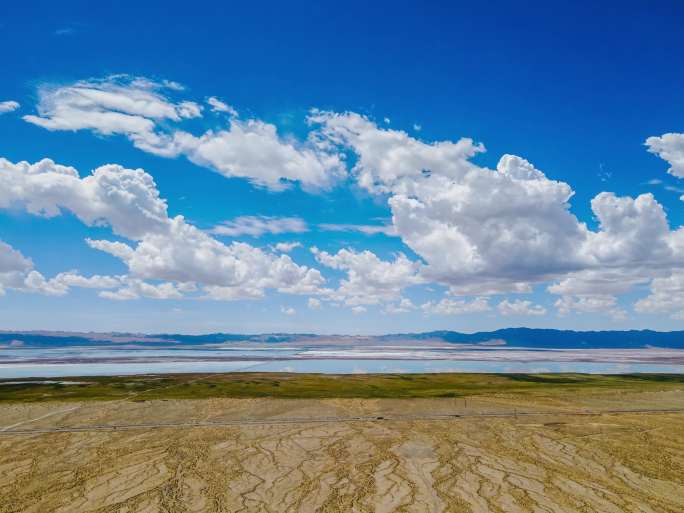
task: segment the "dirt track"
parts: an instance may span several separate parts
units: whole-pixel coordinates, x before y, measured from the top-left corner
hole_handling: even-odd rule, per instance
[[[186,422],[181,421],[160,423],[106,424],[83,426],[63,426],[48,428],[22,428],[18,427],[52,416],[53,414],[47,414],[37,418],[17,423],[0,429],[0,436],[8,436],[59,433],[73,433],[126,430],[145,430],[165,428],[183,428],[224,427],[238,426],[242,427],[291,424],[313,424],[328,423],[337,424],[353,422],[399,422],[471,419],[478,418],[504,418],[549,417],[549,412],[525,411],[503,413],[484,413],[434,414],[426,413],[414,415],[306,417],[246,420],[190,421]],[[553,413],[552,416],[581,417],[579,416],[637,415],[684,414],[684,409],[623,409],[619,410],[598,410],[594,411],[584,410],[569,411]],[[59,411],[54,414],[63,413]]]
[[[0,438],[0,512],[217,512],[221,511],[306,512],[393,512],[684,512],[684,417],[683,413],[576,415],[550,413],[540,416],[466,416],[453,419],[391,419],[392,415],[420,415],[440,408],[444,415],[456,413],[457,401],[313,400],[291,401],[225,399],[206,401],[152,401],[145,403],[86,403],[81,408],[37,420],[31,429],[143,422],[232,422],[246,418],[257,422],[220,426],[180,427],[31,434],[6,434]],[[0,406],[4,425],[66,409],[64,404]],[[674,407],[682,398],[679,393],[623,398],[630,404]],[[281,422],[291,418],[292,417],[384,415],[382,421],[362,419],[351,422]],[[510,399],[472,401],[470,413],[506,414]],[[552,410],[556,405],[535,401],[536,407]],[[514,404],[521,412],[534,404]]]

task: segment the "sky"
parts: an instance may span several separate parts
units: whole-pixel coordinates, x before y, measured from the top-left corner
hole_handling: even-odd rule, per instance
[[[681,2],[636,3],[520,2],[384,2],[307,3],[285,2],[151,2],[139,3],[29,2],[5,6],[0,22],[3,79],[0,83],[0,329],[165,332],[290,332],[369,334],[447,329],[469,332],[517,326],[575,329],[684,329],[684,42],[679,31],[684,10]]]

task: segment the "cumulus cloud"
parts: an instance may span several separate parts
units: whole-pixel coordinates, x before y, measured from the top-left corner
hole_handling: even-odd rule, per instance
[[[311,309],[316,310],[321,308],[322,306],[322,302],[317,298],[311,297],[313,298],[308,298],[307,303],[308,308]]]
[[[440,315],[459,315],[475,313],[479,313],[491,310],[488,299],[484,297],[477,297],[470,301],[463,299],[444,298],[438,302],[429,301],[421,305],[421,309],[426,313]]]
[[[368,119],[353,113],[341,114],[314,112],[309,120],[319,126],[321,136],[334,143],[350,147],[359,156],[353,171],[361,186],[373,193],[388,193],[393,223],[401,239],[428,263],[424,270],[426,277],[454,286],[465,286],[486,281],[490,289],[503,291],[521,287],[520,282],[540,281],[557,274],[581,268],[585,263],[576,250],[586,238],[586,228],[569,211],[568,201],[574,192],[567,184],[549,179],[525,160],[509,154],[502,157],[495,171],[477,166],[468,159],[485,150],[483,146],[466,139],[428,144],[418,140],[401,131],[380,128]]]
[[[499,313],[505,316],[540,316],[546,314],[546,310],[543,306],[534,304],[530,301],[526,300],[512,300],[505,299],[496,306]]]
[[[650,294],[646,297],[636,302],[635,309],[637,312],[649,314],[670,314],[673,318],[684,319],[684,272],[678,271],[665,278],[657,278],[653,280],[650,286]]]
[[[563,296],[554,303],[559,315],[564,316],[573,313],[590,313],[607,315],[615,319],[622,319],[626,316],[626,312],[617,305],[617,297],[605,294],[597,294],[595,295]]]
[[[302,233],[308,231],[308,227],[305,221],[298,217],[279,217],[257,216],[241,216],[232,220],[226,221],[212,228],[211,232],[218,235],[223,235],[233,237],[244,235],[248,235],[254,237],[259,237],[267,233],[271,234],[292,233]]]
[[[664,209],[650,193],[640,195],[636,198],[618,197],[614,193],[602,192],[592,200],[591,207],[600,224],[600,231],[590,232],[586,241],[587,251],[598,263],[611,267],[643,265],[653,265],[672,262],[676,252],[675,241],[672,236]]]
[[[0,241],[0,273],[22,272],[31,269],[33,265],[30,259],[27,258],[18,251],[5,242]]]
[[[356,152],[359,158],[353,170],[360,185],[372,192],[393,192],[394,188],[399,187],[405,178],[418,178],[426,176],[436,169],[440,169],[443,173],[455,177],[474,166],[466,160],[485,148],[476,145],[469,139],[463,139],[455,143],[448,141],[432,144],[422,143],[402,131],[378,128],[376,124],[361,115],[353,113],[337,114],[329,112],[313,111],[309,117],[309,122],[318,128],[317,136],[333,144],[350,147]]]
[[[361,314],[367,312],[367,308],[363,306],[358,305],[351,308],[352,313],[353,313],[356,315]]]
[[[119,286],[125,281],[125,277],[121,276],[117,276],[95,275],[86,277],[74,270],[58,274],[53,280],[66,286],[67,287],[90,288],[95,289],[106,289],[115,288]]]
[[[2,114],[14,111],[20,108],[20,104],[18,102],[9,100],[10,101],[4,101],[0,102],[0,114]]]
[[[23,286],[15,287],[18,290],[25,292],[31,292],[49,295],[60,296],[66,294],[68,291],[68,287],[52,279],[48,280],[39,271],[31,270],[26,276],[23,283]]]
[[[341,280],[338,289],[327,291],[328,298],[351,306],[364,305],[372,305],[399,299],[403,288],[423,282],[419,274],[420,263],[409,260],[404,254],[400,253],[392,260],[388,261],[382,260],[369,250],[359,252],[349,249],[343,249],[333,254],[312,247],[313,253],[317,261],[327,267],[346,272],[346,278]]]
[[[592,260],[585,270],[569,274],[549,286],[548,291],[562,296],[556,303],[559,313],[565,315],[571,312],[588,313],[605,313],[615,318],[624,318],[625,312],[616,306],[615,296],[626,293],[636,286],[665,279],[684,264],[684,233],[683,229],[671,230],[664,209],[651,194],[643,194],[635,198],[617,196],[612,193],[602,192],[593,199],[591,206],[599,225],[598,232],[588,232],[582,251]]]
[[[140,279],[202,284],[208,298],[227,300],[262,297],[267,289],[276,289],[284,293],[303,294],[315,293],[325,281],[319,271],[295,264],[288,255],[277,256],[242,242],[223,244],[185,221],[181,216],[169,220],[166,230],[160,233],[150,233],[141,238],[134,248],[120,243],[110,244],[106,241],[88,241],[92,247],[106,251],[124,262],[132,276]]]
[[[0,241],[0,295],[3,295],[6,288],[18,288],[23,287],[26,277],[33,267],[32,261],[26,257],[20,252],[5,242]]]
[[[336,254],[313,250],[318,263],[346,273],[336,289],[327,288],[319,271],[295,264],[286,254],[291,248],[284,245],[264,251],[242,243],[223,244],[178,216],[171,219],[151,177],[142,170],[132,170],[113,165],[103,166],[82,179],[73,168],[44,161],[35,164],[0,162],[0,209],[17,204],[34,214],[52,217],[67,209],[89,226],[107,225],[124,240],[92,240],[89,244],[122,260],[129,267],[129,278],[187,287],[196,282],[207,297],[226,299],[262,296],[267,289],[320,296],[324,299],[352,306],[388,303],[387,310],[401,309],[401,290],[416,283],[435,282],[446,286],[451,297],[426,304],[425,311],[458,311],[488,295],[529,292],[534,284],[552,282],[546,290],[561,297],[555,303],[560,313],[607,311],[616,317],[623,314],[614,299],[637,285],[651,282],[651,299],[664,284],[684,268],[684,228],[671,229],[665,211],[652,194],[624,197],[602,191],[590,203],[599,228],[591,230],[569,210],[574,192],[569,184],[553,179],[525,159],[515,155],[502,155],[494,169],[475,164],[472,159],[486,148],[470,139],[425,142],[354,113],[310,112],[311,133],[303,140],[279,133],[276,126],[256,119],[240,119],[231,106],[214,96],[205,101],[211,110],[231,115],[212,118],[227,124],[196,135],[187,131],[183,121],[203,115],[201,104],[179,98],[180,85],[121,75],[40,89],[37,115],[24,116],[25,120],[51,130],[90,130],[101,135],[122,134],[142,150],[166,157],[182,156],[229,177],[245,178],[255,185],[279,191],[296,182],[309,191],[328,188],[347,175],[345,155],[353,154],[351,174],[361,188],[386,201],[392,216],[392,225],[318,224],[323,231],[350,231],[396,235],[420,258],[414,262],[403,254],[385,262],[369,251],[340,250]],[[303,219],[243,216],[218,225],[209,232],[228,236],[299,233],[309,229]],[[684,178],[684,134],[673,133],[647,139],[647,149],[667,161],[672,175]],[[497,306],[502,313],[539,312],[539,306],[506,300]],[[477,297],[471,303],[453,296]],[[649,309],[647,297],[637,308]],[[121,283],[122,296],[132,286]]]
[[[57,296],[65,295],[71,288],[110,289],[116,288],[128,282],[126,276],[111,276],[95,275],[86,277],[74,270],[60,273],[49,279],[35,269],[32,261],[20,252],[4,242],[0,240],[0,295],[4,294],[7,289],[23,292]],[[99,294],[106,298],[106,291]]]
[[[235,111],[228,105],[213,96],[207,101],[213,110],[231,113],[231,118],[227,127],[196,135],[180,128],[178,124],[184,120],[202,116],[202,106],[194,101],[171,99],[182,87],[172,82],[162,82],[126,75],[115,75],[100,79],[85,80],[65,85],[45,85],[39,89],[38,113],[24,116],[23,120],[50,130],[90,130],[104,136],[116,134],[125,136],[139,149],[163,157],[171,158],[183,155],[196,164],[213,170],[227,177],[245,178],[255,184],[274,190],[284,190],[293,182],[298,182],[309,191],[329,187],[346,172],[340,155],[321,142],[313,139],[303,142],[279,135],[275,126],[255,119],[239,120]]]
[[[108,298],[125,299],[140,297],[177,297],[199,285],[207,297],[218,299],[260,298],[268,288],[291,294],[316,294],[325,281],[318,270],[298,265],[287,255],[275,255],[242,242],[224,244],[189,223],[181,215],[171,218],[151,176],[141,169],[132,170],[113,165],[101,166],[82,179],[74,168],[59,165],[47,159],[34,164],[23,162],[15,164],[0,158],[0,209],[18,205],[35,215],[54,216],[67,209],[87,225],[108,225],[117,234],[131,241],[86,240],[91,247],[106,252],[123,261],[130,272],[121,289],[101,294]]]
[[[396,314],[407,313],[411,311],[416,309],[416,307],[409,298],[401,298],[400,302],[394,303],[390,303],[385,306],[383,312],[389,314]]]
[[[669,173],[679,178],[684,178],[684,133],[667,133],[659,137],[654,136],[647,139],[645,143],[648,148],[648,151],[655,154],[670,164]]]
[[[562,295],[598,295],[602,294],[615,295],[626,293],[634,286],[648,282],[654,273],[654,269],[632,269],[616,268],[612,269],[589,270],[571,274],[555,283],[548,286],[547,290],[553,294]]]
[[[275,244],[274,249],[277,251],[285,253],[289,253],[290,252],[296,248],[302,247],[302,244],[299,242],[283,242]]]
[[[158,299],[177,299],[183,297],[183,293],[193,289],[186,284],[175,284],[170,282],[153,284],[124,275],[118,276],[94,275],[86,277],[75,271],[62,272],[46,281],[43,288],[54,289],[60,295],[67,292],[72,287],[76,288],[99,289],[98,295],[104,298],[118,300],[128,300],[142,297]],[[42,281],[38,278],[37,282]]]
[[[166,202],[160,198],[152,177],[141,169],[133,170],[116,165],[106,165],[98,168],[89,176],[81,179],[75,168],[56,164],[51,160],[45,159],[33,164],[26,162],[13,163],[0,157],[0,208],[19,206],[25,208],[29,213],[49,217],[60,215],[62,209],[69,211],[90,227],[105,224],[110,225],[116,234],[132,239],[137,239],[147,233],[163,231],[168,223]]]
[[[301,142],[279,136],[276,126],[257,120],[244,121],[232,119],[229,128],[217,131],[208,131],[202,135],[196,136],[179,130],[173,134],[173,147],[194,163],[214,170],[227,177],[247,178],[253,183],[276,191],[288,188],[292,182],[298,182],[308,191],[328,188],[338,179],[344,175],[345,168],[339,154],[327,152],[324,146],[318,145],[311,141]]]
[[[99,292],[99,296],[107,299],[118,300],[128,300],[137,299],[141,297],[156,299],[178,299],[183,297],[182,291],[175,284],[168,282],[157,284],[147,283],[138,279],[124,279],[125,286],[113,291],[104,290]]]
[[[552,179],[525,159],[514,155],[502,155],[495,169],[478,166],[470,160],[485,148],[471,140],[423,142],[402,131],[378,127],[376,123],[359,114],[313,111],[308,119],[317,131],[317,137],[354,152],[357,157],[352,172],[360,185],[371,193],[387,199],[396,233],[426,263],[421,269],[422,278],[449,286],[450,295],[474,296],[529,292],[533,284],[557,280],[548,291],[565,296],[558,302],[562,311],[587,311],[594,305],[605,304],[605,295],[625,292],[635,285],[665,276],[684,265],[684,229],[671,230],[665,212],[652,194],[642,194],[635,198],[618,196],[610,192],[602,192],[592,200],[591,207],[600,225],[594,232],[572,214],[569,202],[575,192],[568,184]],[[671,134],[648,141],[649,147],[672,163],[674,175],[678,173],[680,137]],[[621,315],[618,310],[610,310],[615,315]]]

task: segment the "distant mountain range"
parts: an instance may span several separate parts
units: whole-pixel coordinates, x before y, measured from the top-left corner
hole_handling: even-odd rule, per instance
[[[166,334],[98,333],[58,332],[42,331],[16,332],[8,331],[0,332],[0,348],[92,346],[146,346],[163,347],[197,346],[210,344],[233,343],[237,345],[242,343],[261,344],[295,344],[299,346],[324,344],[329,345],[367,345],[432,341],[453,344],[464,344],[484,346],[522,347],[555,349],[566,348],[621,348],[628,349],[654,347],[684,349],[684,331],[661,332],[648,330],[612,331],[581,331],[523,328],[508,328],[488,332],[464,333],[452,331],[436,331],[420,333],[392,334],[377,336],[362,336],[295,334],[280,333],[252,335],[217,333],[201,335]]]
[[[496,340],[505,341],[506,346],[519,347],[550,348],[640,348],[652,346],[684,349],[684,331],[661,332],[649,330],[610,331],[584,331],[520,328],[507,328],[488,332],[480,332],[468,334],[451,331],[438,331],[412,334],[392,335],[386,336],[392,338],[402,337],[417,339],[437,339],[452,343],[479,343]]]

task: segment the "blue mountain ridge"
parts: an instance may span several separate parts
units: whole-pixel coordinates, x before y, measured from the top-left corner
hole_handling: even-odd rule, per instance
[[[506,328],[487,332],[465,333],[453,331],[436,331],[416,333],[391,334],[375,336],[353,336],[288,333],[254,334],[213,333],[200,335],[164,334],[96,333],[30,332],[10,331],[0,332],[0,346],[23,347],[36,347],[111,346],[120,346],[124,344],[132,346],[182,347],[231,342],[236,343],[252,342],[277,344],[290,342],[309,343],[314,346],[319,341],[332,342],[336,339],[347,344],[358,338],[357,345],[402,341],[417,341],[438,340],[456,344],[500,345],[504,347],[526,347],[540,349],[578,349],[582,348],[623,349],[634,349],[652,347],[684,349],[684,331],[664,332],[649,330],[611,331],[583,331],[525,328]]]

